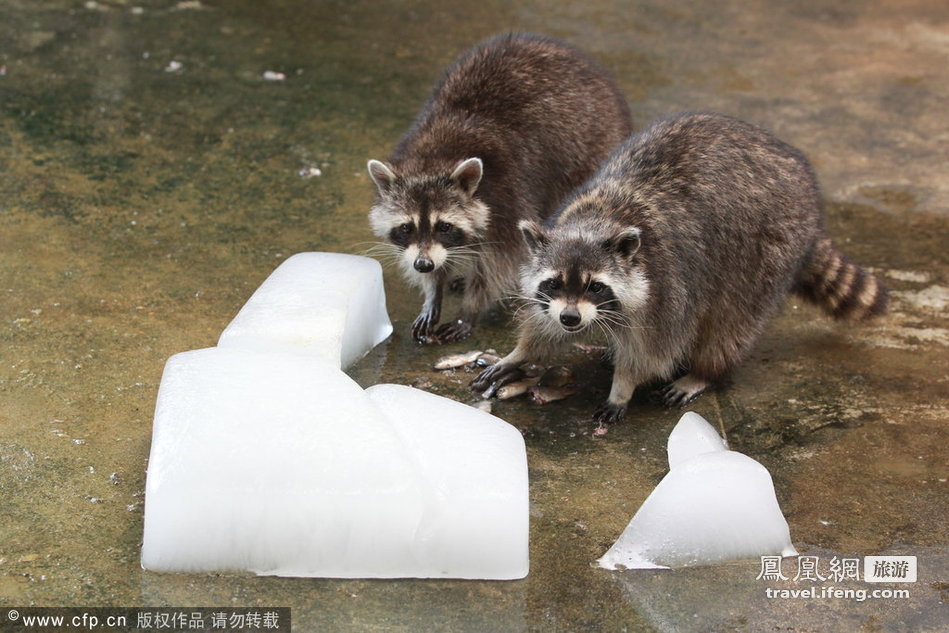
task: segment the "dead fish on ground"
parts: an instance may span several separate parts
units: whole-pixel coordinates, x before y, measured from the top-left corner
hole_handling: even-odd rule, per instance
[[[564,399],[577,392],[576,388],[572,385],[561,387],[544,387],[536,385],[527,391],[532,401],[537,404],[546,404],[555,401]]]
[[[475,364],[479,367],[488,367],[497,363],[501,358],[494,349],[488,349],[476,359]]]
[[[526,377],[520,380],[506,384],[498,389],[495,394],[499,400],[507,400],[521,395],[525,393],[539,382],[540,376],[534,377]]]
[[[453,369],[464,366],[471,363],[475,363],[479,357],[484,353],[480,350],[476,350],[467,352],[451,354],[439,358],[434,365],[434,369],[439,370],[444,370]]]
[[[528,389],[528,393],[532,401],[538,404],[545,404],[568,397],[577,391],[572,370],[565,366],[556,366],[548,369],[540,378],[537,384]]]
[[[525,367],[516,370],[514,381],[507,384],[499,388],[496,384],[491,385],[482,395],[483,399],[488,399],[496,395],[499,399],[509,399],[525,393],[527,389],[539,382],[540,378],[544,371],[544,367],[534,364],[530,364]],[[506,394],[502,397],[501,393]]]

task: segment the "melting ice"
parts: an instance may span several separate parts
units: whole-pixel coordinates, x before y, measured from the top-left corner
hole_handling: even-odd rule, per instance
[[[158,394],[147,480],[142,564],[147,570],[184,572],[249,571],[264,575],[370,578],[421,577],[505,579],[522,578],[528,573],[528,503],[527,464],[523,438],[515,428],[484,412],[429,393],[398,385],[377,385],[365,391],[340,370],[390,334],[379,264],[366,258],[328,253],[307,253],[291,257],[268,278],[222,335],[218,347],[180,353],[168,359]]]
[[[788,525],[778,505],[770,474],[760,463],[740,453],[730,451],[712,426],[700,416],[691,412],[685,414],[674,429],[667,444],[670,470],[641,506],[617,541],[598,562],[603,568],[673,568],[757,558],[763,555],[798,555],[791,542]]]

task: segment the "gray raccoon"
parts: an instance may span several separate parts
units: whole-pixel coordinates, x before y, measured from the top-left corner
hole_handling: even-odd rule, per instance
[[[540,220],[548,216],[576,186],[592,175],[600,163],[633,129],[624,97],[605,71],[590,59],[561,42],[534,35],[512,34],[488,39],[467,52],[446,69],[418,117],[396,147],[387,164],[372,159],[367,166],[378,192],[368,218],[375,234],[388,242],[409,282],[422,288],[425,302],[411,329],[415,339],[432,342],[446,342],[466,338],[483,310],[515,289],[518,270],[527,253],[517,228],[520,220]],[[447,280],[463,282],[461,316],[435,330],[440,318],[443,288]]]
[[[543,227],[526,220],[520,226],[532,254],[521,275],[522,293],[532,298],[520,326],[517,347],[471,383],[477,390],[509,381],[521,363],[546,357],[554,344],[582,330],[601,330],[608,340],[615,367],[609,399],[593,415],[601,424],[622,419],[635,387],[649,381],[676,379],[659,394],[668,406],[685,405],[734,368],[791,291],[818,304],[836,318],[862,319],[885,313],[888,293],[877,279],[840,253],[823,230],[819,188],[811,167],[802,153],[761,129],[729,117],[705,113],[687,113],[656,122],[618,147],[591,179],[577,190]]]

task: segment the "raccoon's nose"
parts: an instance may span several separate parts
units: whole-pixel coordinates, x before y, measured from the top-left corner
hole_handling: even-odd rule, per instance
[[[414,268],[419,272],[424,273],[428,273],[434,270],[435,266],[433,261],[429,258],[425,257],[418,257],[414,263]]]
[[[567,327],[574,327],[580,324],[581,320],[581,315],[577,309],[568,307],[563,310],[560,315],[560,322]]]

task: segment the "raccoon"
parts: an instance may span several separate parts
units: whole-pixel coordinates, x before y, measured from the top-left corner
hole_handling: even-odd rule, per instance
[[[882,314],[887,308],[887,293],[880,281],[840,253],[823,230],[819,188],[810,164],[800,152],[758,127],[715,113],[688,113],[657,121],[619,146],[592,178],[575,192],[543,227],[528,219],[519,224],[531,254],[520,275],[522,292],[531,298],[520,324],[518,343],[513,351],[471,383],[478,390],[511,381],[519,364],[544,357],[555,344],[581,332],[598,331],[607,338],[614,366],[611,392],[593,416],[600,424],[621,420],[636,386],[652,380],[674,380],[658,394],[667,406],[686,405],[736,366],[791,291],[818,304],[834,317],[858,320]]]
[[[448,342],[468,337],[482,311],[515,289],[518,269],[527,253],[517,227],[520,220],[538,221],[549,215],[574,188],[591,175],[602,160],[633,130],[629,110],[620,90],[600,66],[564,43],[536,35],[510,33],[482,42],[456,60],[436,83],[432,95],[387,162],[369,160],[368,171],[378,191],[368,219],[375,234],[387,242],[409,282],[422,288],[424,303],[411,328],[414,337],[423,342]],[[462,288],[460,317],[437,328],[446,280]]]

